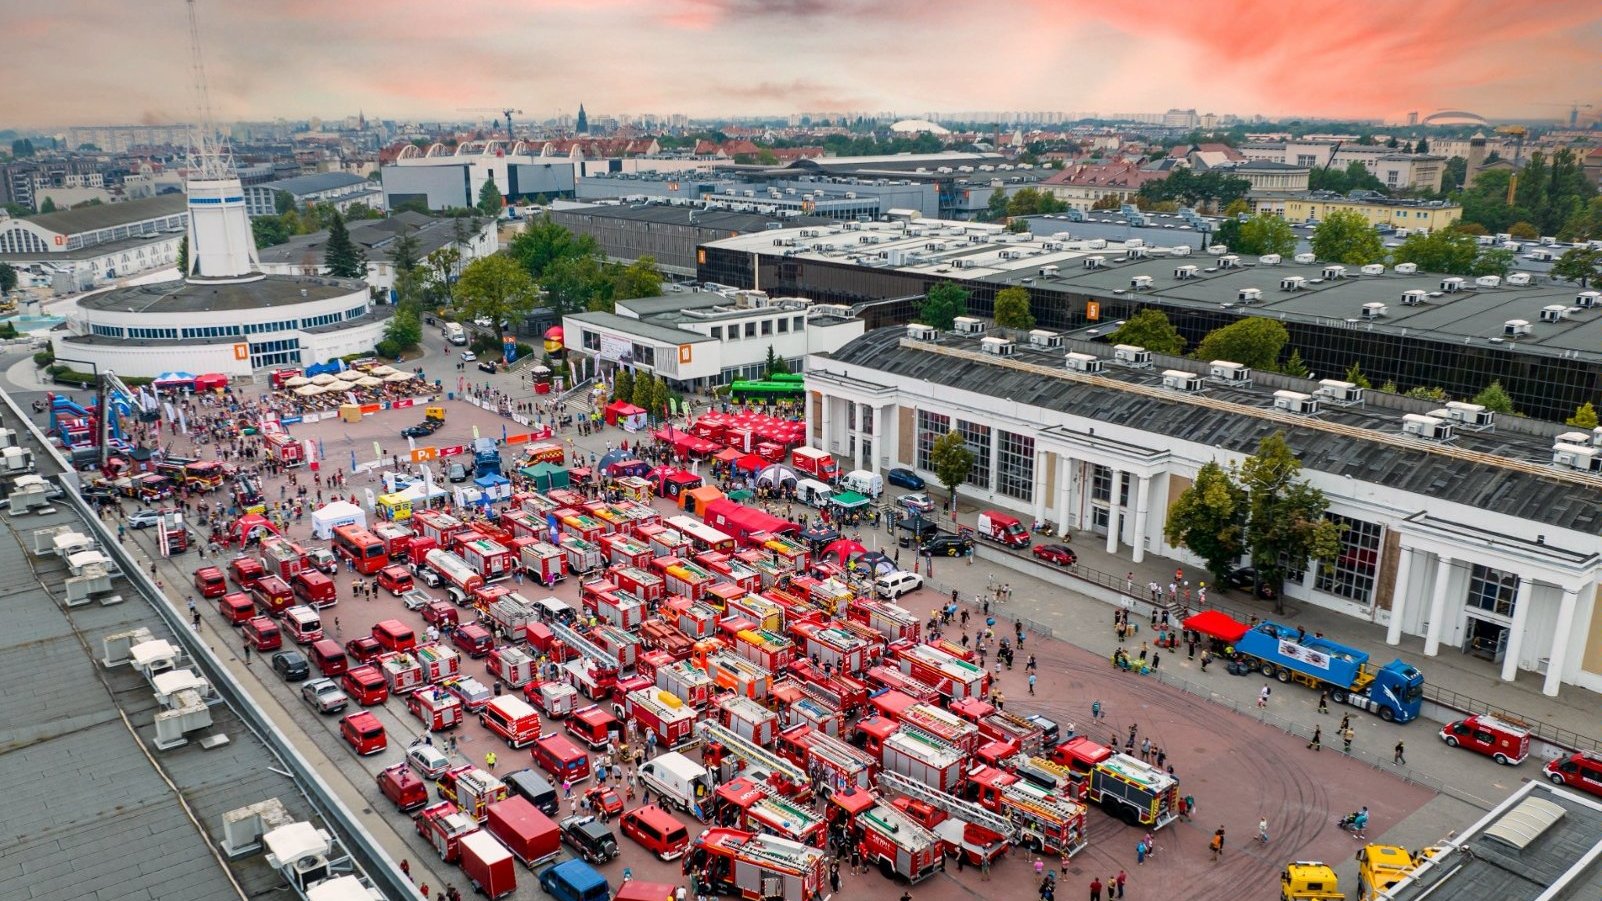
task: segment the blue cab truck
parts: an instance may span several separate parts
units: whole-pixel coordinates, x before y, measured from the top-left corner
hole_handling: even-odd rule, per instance
[[[1249,659],[1264,675],[1276,678],[1283,683],[1297,682],[1320,691],[1328,691],[1330,699],[1337,704],[1345,704],[1378,714],[1383,720],[1406,723],[1420,716],[1423,696],[1423,676],[1417,668],[1399,659],[1378,667],[1370,664],[1368,653],[1273,622],[1261,622],[1247,630],[1234,644],[1234,650]]]

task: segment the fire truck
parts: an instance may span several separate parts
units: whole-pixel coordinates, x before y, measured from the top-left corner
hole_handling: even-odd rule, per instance
[[[779,797],[766,785],[741,776],[718,788],[716,795],[719,808],[718,821],[723,824],[816,847],[822,847],[827,835],[826,821],[810,810],[792,801]]]
[[[444,589],[448,597],[458,605],[464,606],[469,603],[477,590],[484,585],[485,579],[476,569],[454,553],[436,548],[426,552],[424,563],[426,568],[437,574],[444,582]]]
[[[478,822],[483,822],[487,816],[487,806],[506,799],[508,795],[507,786],[493,774],[468,764],[446,769],[435,784],[440,797],[455,804],[463,813]]]
[[[694,600],[699,600],[705,597],[708,589],[715,581],[712,575],[703,568],[693,563],[671,558],[655,560],[655,564],[665,578],[667,591]]]
[[[665,582],[661,577],[643,568],[630,565],[614,565],[608,569],[608,574],[620,589],[645,602],[660,601],[665,595]],[[625,624],[630,627],[637,625],[636,621]]]
[[[617,576],[616,587],[610,591],[593,593],[586,591],[583,596],[583,603],[600,620],[608,624],[628,630],[635,630],[642,624],[647,608],[646,599],[632,590],[629,586],[641,584],[629,578],[629,573],[622,573]],[[660,580],[656,580],[656,589],[660,588]],[[642,573],[638,569],[631,573]]]
[[[468,525],[451,514],[438,510],[419,510],[412,516],[412,524],[418,535],[432,539],[438,548],[447,548],[451,546],[456,535],[468,529]]]
[[[735,695],[731,695],[718,700],[716,714],[719,723],[744,738],[764,747],[772,745],[778,734],[778,715],[753,699]]]
[[[714,722],[703,720],[697,724],[698,732],[706,743],[701,756],[705,765],[719,769],[720,781],[727,781],[738,773],[765,784],[786,796],[804,795],[810,792],[811,784],[807,773],[784,758],[748,741],[732,731]]]
[[[725,616],[748,618],[759,628],[776,632],[783,631],[785,622],[784,609],[777,603],[767,598],[742,590],[738,592],[730,592],[724,604]]]
[[[300,466],[306,462],[304,448],[302,444],[287,433],[281,432],[270,432],[262,436],[270,455],[281,465],[288,467]]]
[[[1100,804],[1111,815],[1133,825],[1139,825],[1153,830],[1161,828],[1177,819],[1178,797],[1178,780],[1164,772],[1129,755],[1114,753],[1099,762],[1090,770],[1084,784],[1084,797],[1087,802]]]
[[[919,641],[921,633],[921,622],[915,614],[903,607],[892,602],[876,600],[870,597],[859,597],[851,602],[847,609],[847,619],[866,625],[883,635],[889,641]]]
[[[876,861],[882,874],[887,878],[899,877],[910,883],[916,883],[944,869],[945,857],[941,839],[892,806],[880,803],[855,818],[854,825],[860,833],[859,848],[864,861],[871,864]]]
[[[456,727],[462,722],[463,708],[461,700],[456,695],[435,686],[429,685],[417,689],[406,695],[406,704],[409,711],[422,722],[426,731],[430,732],[447,730]]]
[[[704,604],[696,603],[685,598],[670,598],[664,604],[664,616],[677,627],[680,632],[693,641],[710,637],[716,633],[719,616],[716,610]]]
[[[401,695],[421,686],[423,682],[422,668],[410,653],[387,653],[379,658],[379,668],[389,688],[390,694]]]
[[[295,575],[308,568],[309,564],[305,550],[300,545],[281,536],[273,536],[263,537],[260,547],[260,559],[267,572],[278,576],[287,582]]]
[[[817,700],[847,713],[855,713],[867,704],[871,688],[868,684],[850,675],[837,671],[826,676],[807,658],[798,658],[789,668],[789,672],[803,683],[804,690]]]
[[[927,644],[900,644],[892,647],[901,672],[933,687],[944,697],[951,700],[988,694],[989,678],[982,668]]]
[[[592,628],[589,633],[593,642],[615,659],[620,670],[627,670],[636,666],[642,645],[640,639],[630,631],[614,625],[603,623]]]
[[[610,696],[618,678],[619,668],[616,658],[606,652],[572,628],[558,622],[546,624],[553,636],[578,656],[562,665],[570,683],[592,700],[605,700]]]
[[[487,667],[489,674],[514,688],[519,688],[533,680],[534,676],[535,660],[527,652],[516,646],[500,646],[491,650],[487,662]]]
[[[600,548],[595,543],[570,534],[562,534],[559,546],[567,555],[568,573],[587,573],[600,568],[603,562]]]
[[[919,703],[936,703],[941,697],[938,691],[931,686],[888,666],[876,666],[868,669],[864,676],[870,685],[880,689],[889,689],[900,693]]]
[[[658,688],[668,691],[692,708],[703,708],[710,702],[716,686],[711,677],[688,661],[681,661],[665,667],[659,667],[656,671],[656,684]]]
[[[996,810],[1018,825],[1019,843],[1035,851],[1054,855],[1067,854],[1072,857],[1086,846],[1084,805],[1026,782],[1019,781],[1001,787]]]
[[[837,791],[853,788],[866,790],[871,788],[880,764],[870,754],[843,741],[806,725],[802,724],[788,727],[779,734],[776,750],[783,756],[810,771],[816,768],[824,773],[832,790]]]
[[[845,733],[845,715],[837,708],[810,695],[807,690],[814,686],[785,679],[783,688],[794,689],[795,695],[791,700],[784,700],[779,682],[774,685],[774,697],[781,700],[782,726],[806,725],[816,730],[837,738]]]
[[[764,698],[771,692],[772,677],[771,672],[730,652],[722,651],[711,655],[707,661],[707,673],[719,687],[747,697]]]
[[[733,649],[738,656],[771,672],[782,670],[795,658],[795,645],[789,638],[771,631],[746,629],[736,633]]]
[[[640,632],[642,642],[649,647],[663,651],[676,660],[682,660],[689,656],[693,642],[673,625],[660,619],[650,619],[643,623]]]
[[[929,704],[919,703],[902,712],[901,722],[958,748],[968,754],[973,753],[979,745],[980,729],[972,723],[948,711]]]
[[[954,792],[962,782],[966,755],[962,750],[920,730],[903,725],[883,739],[881,750],[881,763],[885,770],[914,779],[940,791]]]
[[[660,557],[674,557],[683,558],[693,554],[693,546],[687,537],[677,530],[666,526],[644,527],[640,531],[640,537],[649,539],[653,558]]]
[[[512,576],[517,564],[514,553],[499,542],[473,531],[465,531],[456,535],[454,547],[456,554],[486,582],[503,580]]]
[[[568,571],[568,555],[561,549],[542,540],[522,546],[519,551],[521,565],[533,580],[545,586],[552,586],[558,581],[565,579]]]
[[[480,831],[479,821],[460,811],[456,805],[449,801],[442,801],[423,809],[415,818],[415,829],[436,851],[444,863],[454,863],[460,858],[460,841],[462,837]]]
[[[640,728],[656,735],[658,748],[666,750],[681,749],[694,744],[696,740],[694,728],[696,719],[694,711],[673,694],[663,689],[651,688],[629,692],[625,697],[624,715],[638,724]]]
[[[651,547],[632,536],[626,535],[609,535],[600,542],[608,563],[615,566],[647,567],[653,558]]]
[[[815,656],[820,664],[829,664],[833,670],[851,673],[860,673],[865,668],[869,644],[862,639],[836,626],[813,622],[801,622],[793,625],[791,631],[796,637],[803,655],[809,657]]]
[[[746,592],[755,592],[761,589],[761,579],[759,574],[739,560],[726,554],[714,552],[707,552],[696,555],[695,560],[709,571],[720,581],[735,585]]]
[[[1023,717],[1003,711],[998,711],[990,704],[978,698],[970,698],[953,702],[950,706],[951,712],[975,724],[984,737],[993,741],[1011,744],[1014,754],[1039,755],[1045,747],[1045,732],[1039,724]]]
[[[609,523],[589,515],[578,513],[570,510],[566,515],[558,515],[558,521],[563,534],[594,544],[598,543],[603,536],[613,534],[614,530]]]
[[[811,557],[806,546],[802,543],[783,536],[769,534],[762,543],[761,549],[766,551],[791,570],[798,572],[806,572]]]
[[[819,901],[829,895],[825,853],[820,849],[776,837],[719,827],[704,830],[694,841],[685,865],[692,871],[705,870],[712,894],[737,896],[746,901]]]
[[[509,636],[520,636],[528,624],[538,622],[540,618],[538,609],[533,602],[517,593],[510,593],[495,599],[481,609],[487,621],[497,629]]]
[[[415,652],[415,658],[422,669],[423,679],[427,682],[436,684],[444,680],[461,675],[461,657],[454,649],[438,644],[426,644],[418,647]]]
[[[969,864],[978,865],[987,860],[993,861],[1003,855],[1015,837],[1017,829],[1011,821],[979,805],[930,788],[919,782],[888,772],[880,774],[880,786],[887,795],[901,795],[891,804],[942,838],[951,853],[963,855]]]

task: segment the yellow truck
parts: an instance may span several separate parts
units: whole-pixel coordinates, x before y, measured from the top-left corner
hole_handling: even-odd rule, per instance
[[[1406,849],[1397,845],[1369,844],[1357,852],[1356,859],[1359,865],[1359,901],[1371,901],[1382,891],[1388,890],[1407,877],[1414,867],[1414,861]]]
[[[1281,875],[1281,901],[1345,901],[1345,896],[1339,889],[1336,875],[1332,868],[1318,861],[1297,861],[1286,866]]]

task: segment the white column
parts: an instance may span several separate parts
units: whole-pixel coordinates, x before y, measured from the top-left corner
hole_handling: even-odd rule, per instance
[[[820,392],[821,400],[821,419],[822,423],[821,436],[819,440],[819,449],[825,452],[831,452],[833,418],[832,413],[833,399],[830,395]]]
[[[1038,522],[1045,519],[1047,503],[1047,457],[1046,452],[1037,450],[1033,458],[1032,481],[1033,513],[1033,521]]]
[[[899,428],[896,404],[888,404],[880,408],[880,421],[876,429],[878,440],[875,445],[876,455],[880,463],[887,468],[896,466],[898,462],[899,444]]]
[[[1000,430],[992,424],[989,431],[989,449],[990,459],[989,476],[986,488],[993,493],[997,490],[999,471],[998,461],[999,455],[999,438]]]
[[[1533,585],[1533,580],[1520,576],[1515,596],[1513,617],[1502,666],[1501,677],[1502,681],[1515,681],[1523,637],[1527,622]],[[1559,632],[1564,631],[1560,625]]]
[[[1400,642],[1408,594],[1407,589],[1410,574],[1413,552],[1410,548],[1399,545],[1400,558],[1393,587],[1389,622],[1386,637],[1387,644],[1394,646]]]
[[[1580,587],[1565,587],[1562,598],[1548,662],[1548,667],[1543,686],[1543,694],[1555,698],[1559,693],[1562,673],[1566,664],[1566,656],[1572,637],[1573,621]]]
[[[1148,512],[1151,477],[1144,475],[1138,476],[1134,529],[1132,536],[1133,552],[1132,562],[1139,563],[1143,561],[1146,542],[1146,531],[1148,523]]]
[[[1426,656],[1436,656],[1438,652],[1444,616],[1447,588],[1451,572],[1452,558],[1440,554],[1436,572],[1429,612],[1424,652]]]
[[[1071,473],[1070,459],[1060,451],[1057,454],[1057,474],[1056,483],[1058,494],[1058,500],[1056,520],[1059,537],[1066,537],[1069,529],[1068,525],[1071,502]]]
[[[1122,484],[1124,473],[1114,467],[1111,471],[1106,550],[1110,554],[1114,554],[1118,551],[1121,520],[1120,513],[1120,504],[1122,493]]]
[[[856,405],[857,453],[857,469],[868,469],[867,461],[868,457],[867,447],[870,440],[866,434],[865,424],[873,414],[872,408],[860,403]]]

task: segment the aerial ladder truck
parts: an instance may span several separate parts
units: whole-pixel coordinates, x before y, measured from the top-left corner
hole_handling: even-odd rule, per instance
[[[782,795],[794,797],[804,796],[810,792],[811,780],[806,772],[778,755],[747,740],[731,730],[711,721],[702,721],[698,727],[703,740],[716,744],[717,750],[709,746],[703,749],[703,761],[709,765],[721,767],[725,757],[731,757],[743,764],[743,772],[754,781],[764,782],[779,791]],[[724,770],[719,773],[724,781],[736,774]]]
[[[568,676],[568,681],[592,700],[603,701],[610,697],[616,685],[619,672],[618,662],[614,656],[608,653],[570,626],[557,622],[548,623],[551,635],[579,656],[562,665]]]

